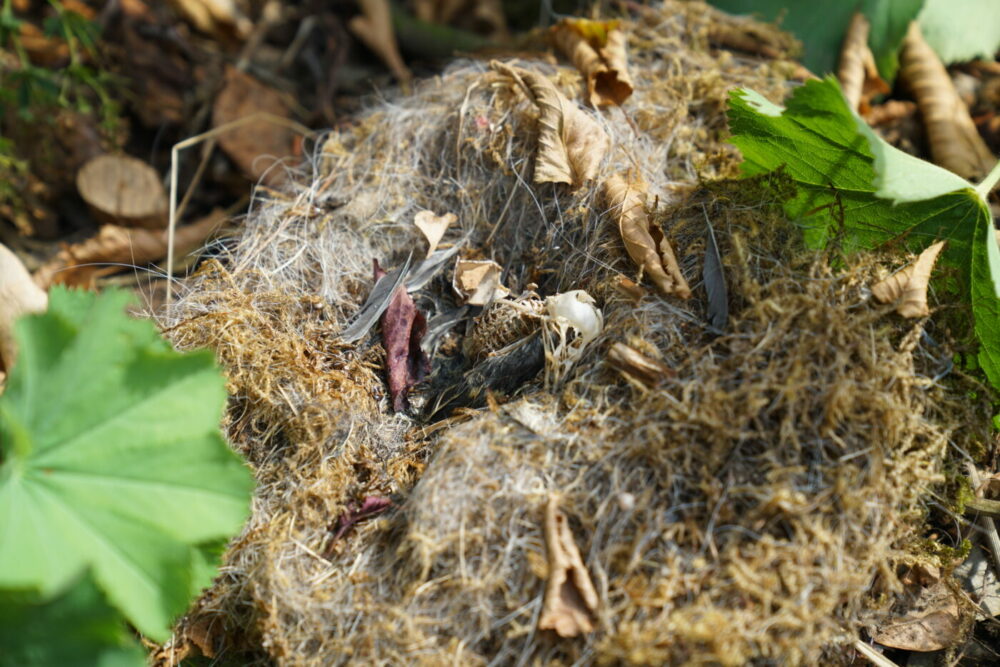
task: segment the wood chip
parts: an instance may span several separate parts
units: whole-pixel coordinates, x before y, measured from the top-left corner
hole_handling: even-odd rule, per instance
[[[554,494],[549,497],[545,514],[545,532],[548,560],[548,577],[544,602],[538,625],[539,630],[553,630],[561,637],[572,637],[593,631],[599,604],[599,599],[581,557],[566,516],[560,509],[558,497]]]
[[[77,172],[76,183],[79,194],[91,208],[97,218],[105,223],[152,228],[164,228],[167,223],[168,199],[159,175],[151,166],[139,159],[124,155],[113,155],[105,154],[91,159]]]

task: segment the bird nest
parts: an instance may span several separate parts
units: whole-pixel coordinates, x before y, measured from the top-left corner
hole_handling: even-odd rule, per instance
[[[221,572],[157,655],[163,664],[194,653],[289,664],[742,664],[759,659],[791,664],[850,661],[845,645],[887,612],[900,564],[914,559],[927,514],[920,499],[941,480],[946,441],[961,442],[945,418],[968,407],[931,380],[950,352],[867,297],[877,266],[873,257],[837,259],[805,250],[780,211],[781,177],[733,182],[739,156],[726,142],[726,92],[748,86],[779,102],[787,92],[793,65],[711,49],[707,37],[720,16],[698,3],[670,3],[626,26],[635,93],[623,107],[585,111],[612,139],[595,179],[579,188],[532,181],[539,123],[532,103],[483,62],[462,61],[403,95],[379,100],[320,145],[309,173],[295,175],[285,194],[256,199],[239,235],[183,285],[182,295],[161,320],[179,348],[211,347],[227,373],[230,398],[225,427],[258,478],[251,519],[227,550]],[[395,268],[423,246],[413,217],[424,208],[458,217],[441,242],[466,258],[495,260],[511,293],[532,300],[583,289],[601,310],[604,327],[556,378],[527,362],[495,382],[484,372],[457,404],[441,402],[478,364],[468,345],[488,346],[488,317],[460,304],[448,266],[411,296],[437,332],[430,377],[410,391],[410,411],[395,413],[385,383],[386,360],[377,327],[353,343],[340,336],[373,289],[372,261]],[[684,301],[645,288],[623,246],[616,218],[595,184],[622,172],[646,181],[646,210],[672,244],[694,296]],[[569,576],[588,578],[592,589],[576,628],[542,626],[548,581],[559,574],[546,524],[555,520],[578,552]],[[729,320],[723,332],[707,321],[702,269],[707,247],[706,221],[711,221],[728,287]],[[510,64],[546,75],[572,100],[583,87],[575,69],[520,58]],[[530,336],[531,324],[504,330]]]

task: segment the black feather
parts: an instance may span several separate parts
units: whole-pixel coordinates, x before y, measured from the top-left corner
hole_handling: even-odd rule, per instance
[[[707,295],[707,320],[712,327],[720,331],[724,330],[728,322],[728,293],[722,261],[712,225],[706,213],[705,217],[707,229],[706,242],[706,253],[703,268],[703,279]]]

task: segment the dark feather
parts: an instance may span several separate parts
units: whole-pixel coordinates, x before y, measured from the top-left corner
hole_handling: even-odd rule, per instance
[[[487,392],[510,394],[535,377],[544,366],[545,360],[544,348],[540,333],[536,333],[480,361],[467,371],[457,383],[441,392],[431,411],[431,416],[461,407],[480,407],[486,404]]]
[[[412,258],[412,252],[402,267],[397,268],[378,279],[368,298],[351,324],[341,332],[341,337],[344,342],[350,343],[359,340],[367,333],[388,307],[397,288],[402,284],[408,273]]]
[[[706,242],[706,253],[703,268],[703,279],[708,299],[707,318],[710,325],[720,331],[724,330],[728,322],[728,291],[725,278],[723,265],[712,225],[706,213],[705,217],[707,229]]]

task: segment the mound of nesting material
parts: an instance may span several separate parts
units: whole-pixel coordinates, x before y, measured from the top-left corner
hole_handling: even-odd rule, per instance
[[[751,87],[779,102],[788,90],[789,63],[756,61],[709,49],[705,37],[717,14],[698,4],[671,3],[626,27],[635,92],[623,109],[585,110],[611,137],[611,148],[595,179],[580,188],[532,182],[538,130],[534,105],[484,62],[461,62],[406,96],[380,102],[326,141],[313,166],[285,196],[256,202],[229,254],[201,268],[167,316],[168,332],[179,347],[215,349],[229,377],[228,435],[254,468],[259,483],[250,523],[229,548],[221,575],[183,622],[160,656],[165,662],[195,646],[205,655],[294,664],[742,664],[760,658],[793,665],[842,661],[861,624],[878,620],[895,583],[894,565],[920,529],[918,496],[937,477],[946,433],[926,416],[932,398],[917,368],[928,364],[917,329],[906,333],[864,297],[873,268],[851,264],[835,272],[796,243],[797,233],[752,192],[773,193],[760,182],[707,189],[701,179],[734,175],[738,157],[725,143],[725,93],[734,86]],[[543,297],[583,288],[604,313],[604,330],[560,384],[545,384],[542,372],[484,406],[426,418],[427,408],[469,363],[461,350],[478,325],[468,317],[443,338],[433,357],[434,375],[412,393],[413,414],[392,413],[378,329],[350,345],[338,336],[372,290],[372,260],[394,268],[423,243],[412,220],[422,208],[458,216],[442,243],[463,243],[462,256],[497,260],[514,295],[530,288]],[[648,207],[673,245],[694,297],[685,301],[621,287],[621,277],[637,278],[598,186],[611,175],[630,173],[648,183]],[[599,600],[589,631],[567,639],[537,628],[549,575],[544,520],[550,498],[557,498]],[[701,280],[707,218],[711,219],[729,279],[730,323],[721,336],[705,323],[706,299]],[[457,308],[449,268],[412,296],[429,318]],[[643,380],[615,370],[607,356],[617,342],[660,362],[658,378]],[[575,69],[524,59],[510,62],[552,78],[569,99],[580,99],[583,86]],[[392,507],[344,532],[337,521],[373,497]]]

